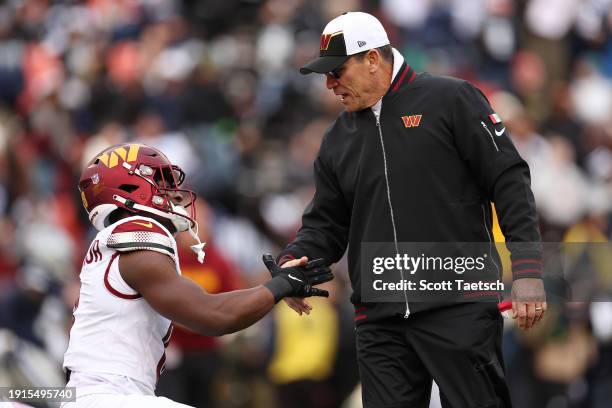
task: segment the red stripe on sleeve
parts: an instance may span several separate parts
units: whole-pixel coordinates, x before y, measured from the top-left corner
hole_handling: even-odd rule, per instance
[[[513,274],[517,275],[518,274],[535,273],[541,273],[541,269],[525,269],[523,270],[513,271]]]
[[[539,259],[520,259],[522,260],[518,260],[511,263],[513,267],[518,265],[525,264],[542,264],[542,261]]]

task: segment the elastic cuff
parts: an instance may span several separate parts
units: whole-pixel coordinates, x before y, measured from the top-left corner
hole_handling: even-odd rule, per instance
[[[541,258],[537,257],[532,257],[528,258],[527,257],[523,258],[515,258],[512,262],[512,266],[513,280],[525,278],[542,278],[542,262]]]
[[[276,304],[285,297],[289,296],[293,290],[291,284],[285,279],[281,277],[277,276],[262,285],[270,290],[274,297]]]

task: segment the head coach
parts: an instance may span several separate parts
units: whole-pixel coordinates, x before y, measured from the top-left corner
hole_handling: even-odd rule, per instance
[[[478,88],[463,80],[415,72],[396,49],[392,48],[384,28],[374,16],[360,12],[348,12],[330,21],[322,32],[319,57],[300,69],[301,74],[319,73],[325,75],[326,87],[338,96],[345,109],[326,132],[314,166],[316,191],[313,199],[303,214],[302,225],[295,239],[278,255],[277,262],[285,267],[305,263],[307,259],[323,258],[330,263],[337,262],[348,248],[349,272],[353,290],[352,300],[356,310],[356,341],[364,407],[428,407],[432,378],[439,385],[443,406],[457,408],[511,407],[511,403],[505,379],[501,347],[503,322],[495,302],[458,302],[446,304],[407,301],[403,302],[367,302],[361,298],[360,252],[362,242],[410,242],[491,242],[493,202],[511,253],[513,314],[520,328],[527,329],[539,322],[547,308],[542,278],[542,254],[536,209],[531,189],[529,168],[514,147],[500,119]],[[291,299],[288,304],[298,312],[311,310],[303,300]]]

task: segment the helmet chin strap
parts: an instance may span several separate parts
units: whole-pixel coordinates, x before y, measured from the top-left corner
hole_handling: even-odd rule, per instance
[[[204,263],[205,253],[204,249],[207,244],[200,241],[198,234],[199,229],[197,221],[193,221],[189,218],[186,210],[182,206],[178,206],[170,202],[170,205],[173,213],[167,213],[145,206],[139,204],[135,204],[131,207],[137,210],[146,212],[157,215],[170,220],[177,230],[177,232],[187,231],[197,243],[190,246],[191,250],[196,254],[199,263]],[[113,198],[125,205],[126,200],[125,198],[115,195]],[[195,224],[195,232],[193,227]]]
[[[197,243],[190,246],[191,250],[195,252],[197,256],[198,263],[204,263],[205,254],[204,249],[207,243],[202,243],[198,235],[198,225],[196,221],[196,227],[195,232],[192,227],[190,222],[189,229],[189,233]]]
[[[198,263],[204,263],[204,258],[206,255],[203,248],[206,246],[206,242],[200,241],[200,237],[198,235],[199,227],[197,221],[190,222],[191,220],[187,214],[187,210],[182,206],[173,204],[170,200],[170,207],[173,213],[171,218],[172,222],[177,229],[177,230],[182,231],[188,230],[190,235],[197,243],[189,247],[198,257]],[[195,231],[192,229],[195,224]],[[188,225],[185,228],[185,223]]]
[[[195,252],[199,263],[203,263],[205,256],[204,248],[207,243],[202,243],[198,235],[199,227],[196,221],[192,223],[184,207],[175,205],[170,201],[170,205],[173,212],[171,219],[178,231],[185,231],[186,228],[189,233],[197,243],[190,246],[191,250]],[[194,232],[193,225],[195,225],[195,230]],[[187,224],[185,228],[185,223]]]

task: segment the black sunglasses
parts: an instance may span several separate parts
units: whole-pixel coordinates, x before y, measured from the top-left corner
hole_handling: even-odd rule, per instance
[[[342,76],[346,63],[353,57],[350,58],[345,61],[345,62],[335,69],[331,71],[327,72],[327,74],[331,76],[337,80]]]
[[[361,56],[364,55],[370,51],[371,50],[367,50],[365,51],[351,55],[345,62],[335,69],[326,73],[326,74],[331,76],[337,80],[342,76],[344,70],[347,63],[353,58],[357,56]]]
[[[342,64],[342,65],[334,70],[328,72],[327,74],[331,76],[335,79],[340,79],[340,77],[341,77],[344,64]]]

